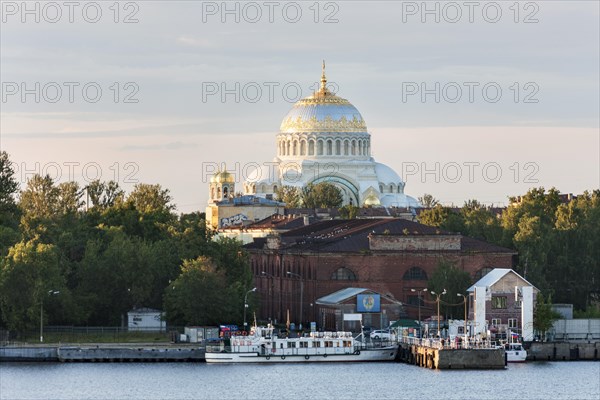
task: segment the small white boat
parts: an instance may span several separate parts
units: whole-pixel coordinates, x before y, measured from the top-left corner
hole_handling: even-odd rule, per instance
[[[517,342],[507,343],[504,346],[507,358],[507,362],[525,362],[527,357],[527,351],[523,347],[521,343]]]
[[[254,327],[249,335],[232,335],[228,346],[224,340],[217,346],[207,346],[205,357],[207,363],[267,363],[300,362],[381,361],[393,361],[398,353],[398,345],[367,346],[354,338],[350,332],[312,332],[309,336],[293,338],[279,338],[274,333],[274,327]]]

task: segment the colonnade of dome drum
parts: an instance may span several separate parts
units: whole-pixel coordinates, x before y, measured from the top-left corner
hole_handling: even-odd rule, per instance
[[[357,156],[370,157],[370,139],[367,137],[360,138],[352,137],[338,137],[341,135],[335,134],[336,138],[294,138],[289,136],[279,137],[277,142],[278,156],[284,157],[303,156]]]

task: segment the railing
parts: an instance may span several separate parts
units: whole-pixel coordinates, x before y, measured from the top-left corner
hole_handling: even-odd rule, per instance
[[[399,337],[398,342],[407,344],[439,349],[493,349],[497,347],[495,343],[487,339],[480,339],[471,337],[467,340],[462,337],[458,336],[459,339],[454,338],[454,340],[447,339],[429,338]]]

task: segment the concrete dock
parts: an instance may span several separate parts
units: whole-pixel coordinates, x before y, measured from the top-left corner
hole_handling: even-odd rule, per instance
[[[422,367],[434,369],[502,369],[506,366],[504,349],[497,349],[490,345],[478,344],[463,346],[448,346],[441,341],[433,340],[422,340],[410,338],[404,338],[399,344],[398,360],[410,364]]]
[[[528,353],[527,361],[563,361],[600,360],[600,342],[580,342],[534,342],[526,349]]]
[[[193,362],[204,361],[205,348],[194,345],[170,344],[110,344],[76,345],[32,346],[20,346],[0,347],[0,361],[39,361],[82,362]]]

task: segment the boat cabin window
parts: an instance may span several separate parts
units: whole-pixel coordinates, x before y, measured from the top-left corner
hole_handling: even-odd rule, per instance
[[[333,341],[325,341],[325,347],[333,347]]]
[[[308,342],[305,341],[301,341],[300,343],[300,347],[303,348],[308,348]]]
[[[321,347],[321,342],[319,341],[314,341],[313,343],[313,347]]]
[[[287,344],[288,346],[286,347],[291,348],[295,348],[296,346],[296,342],[290,341],[288,341]]]

